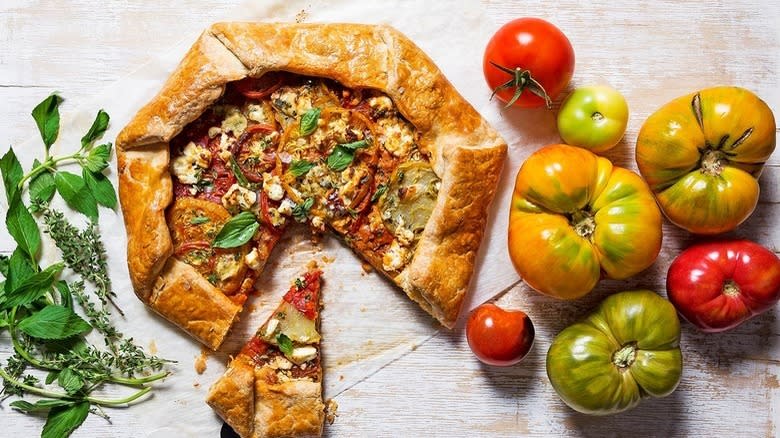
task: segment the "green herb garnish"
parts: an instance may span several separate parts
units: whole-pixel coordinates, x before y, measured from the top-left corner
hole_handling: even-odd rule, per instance
[[[319,108],[315,108],[313,107],[308,110],[302,115],[299,128],[299,135],[302,137],[308,136],[315,131],[318,125],[318,122],[321,111]]]
[[[259,227],[259,225],[253,213],[247,211],[243,211],[230,219],[217,234],[212,245],[214,248],[235,248],[249,242]]]
[[[335,171],[343,171],[354,161],[354,154],[357,149],[368,147],[369,143],[367,139],[357,141],[349,143],[336,145],[327,159],[327,163],[328,167]]]
[[[190,224],[195,225],[197,225],[205,223],[210,222],[210,218],[203,216],[195,216],[197,217],[193,217],[190,221]]]
[[[378,201],[381,197],[387,190],[387,185],[383,184],[380,184],[377,188],[376,192],[373,194],[370,200],[372,203]]]
[[[292,210],[292,214],[295,220],[299,222],[304,222],[307,220],[309,212],[312,207],[314,202],[314,198],[307,198],[301,203],[296,205]]]
[[[308,173],[315,165],[315,164],[307,160],[304,159],[300,160],[296,160],[292,161],[288,171],[296,178],[304,175]]]
[[[280,350],[285,356],[291,356],[293,352],[294,348],[293,344],[289,337],[282,333],[279,333],[276,338],[277,343]]]

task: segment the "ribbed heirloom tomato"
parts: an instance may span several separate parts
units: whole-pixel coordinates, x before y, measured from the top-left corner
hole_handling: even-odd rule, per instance
[[[508,22],[497,31],[488,43],[483,57],[483,71],[488,84],[498,98],[509,106],[514,105],[519,107],[530,108],[551,105],[551,100],[556,98],[565,88],[573,75],[575,59],[573,48],[567,37],[555,26],[544,20],[536,18],[520,18]]]
[[[661,214],[649,189],[641,177],[629,170],[614,166],[610,161],[583,149],[565,145],[551,145],[538,150],[525,161],[517,175],[510,212],[508,242],[510,256],[517,271],[526,283],[540,292],[560,299],[575,299],[591,291],[602,276],[615,279],[625,279],[649,267],[655,260],[660,250],[662,238]]]
[[[654,192],[663,211],[671,222],[691,232],[699,234],[716,234],[732,230],[749,217],[758,203],[759,191],[758,178],[765,163],[775,148],[776,138],[774,115],[766,103],[748,90],[736,87],[714,87],[675,99],[650,116],[641,128],[637,141],[636,159],[640,172]]]

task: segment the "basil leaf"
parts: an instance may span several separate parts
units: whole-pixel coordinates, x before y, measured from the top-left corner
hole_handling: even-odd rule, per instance
[[[117,205],[117,197],[113,186],[110,180],[103,174],[99,172],[93,172],[85,168],[82,171],[82,175],[87,187],[91,192],[97,203],[107,208],[114,209]]]
[[[41,434],[41,438],[67,438],[77,428],[83,423],[89,413],[90,403],[85,401],[73,405],[56,407],[50,410]]]
[[[104,111],[101,108],[98,112],[94,121],[88,132],[82,137],[81,142],[83,148],[92,143],[98,138],[102,136],[107,129],[109,121],[109,115]]]
[[[84,385],[84,381],[80,374],[74,371],[70,368],[64,368],[59,373],[57,381],[60,387],[62,387],[68,394],[72,395],[78,392]]]
[[[8,152],[0,160],[0,173],[1,171],[7,200],[8,200],[10,206],[11,201],[18,190],[18,183],[23,177],[23,170],[12,148],[9,148]]]
[[[89,330],[91,326],[71,309],[58,305],[48,305],[39,311],[22,320],[18,325],[18,328],[28,335],[39,339],[56,340],[65,339]]]
[[[210,222],[210,218],[203,216],[199,216],[195,217],[190,220],[190,224],[195,225],[197,225],[205,223]]]
[[[98,216],[97,201],[90,192],[83,178],[77,175],[67,172],[59,171],[54,174],[55,185],[57,190],[69,206],[75,210],[85,215],[91,219],[96,220]]]
[[[28,254],[31,259],[35,259],[40,248],[41,242],[40,232],[36,223],[29,211],[21,199],[21,192],[17,191],[9,203],[9,209],[7,213],[5,222],[9,233],[14,239],[20,248]]]
[[[238,182],[240,186],[247,188],[250,184],[240,167],[233,156],[231,154],[229,161],[230,167]]]
[[[9,259],[8,274],[4,289],[7,292],[11,292],[24,282],[28,278],[35,274],[36,270],[32,265],[29,256],[19,247],[17,247]]]
[[[254,215],[248,211],[244,211],[231,218],[222,228],[214,239],[212,246],[216,248],[233,248],[238,247],[248,242],[260,226]]]
[[[105,143],[93,148],[82,162],[82,165],[87,169],[95,173],[100,172],[109,165],[108,161],[110,158],[112,145],[109,143]]]
[[[42,399],[33,404],[23,400],[19,400],[9,403],[11,407],[18,410],[29,413],[47,411],[53,408],[73,405],[76,401],[57,399]],[[52,382],[47,382],[48,384]]]
[[[338,146],[351,151],[354,151],[358,149],[365,148],[369,145],[369,141],[366,139],[362,139],[364,140],[361,140],[349,143],[339,144]]]
[[[293,344],[289,337],[282,333],[279,333],[276,338],[279,349],[284,355],[288,356],[292,355],[293,349],[294,349]]]
[[[46,170],[30,179],[29,186],[30,199],[34,202],[32,207],[34,207],[35,201],[40,202],[49,202],[54,195],[56,189],[53,174]],[[40,166],[40,162],[36,159],[33,164],[34,168]]]
[[[318,122],[321,111],[319,108],[310,108],[301,118],[299,129],[299,135],[302,137],[307,136],[314,132],[318,126]]]
[[[387,191],[387,185],[383,184],[380,184],[377,188],[376,192],[373,194],[370,200],[372,203],[375,202],[380,199],[383,194]]]
[[[329,168],[335,171],[339,172],[344,170],[352,163],[354,158],[354,154],[349,150],[337,145],[332,151],[327,160],[327,164]]]
[[[303,159],[301,160],[296,160],[292,161],[288,171],[296,178],[304,175],[308,173],[315,165],[314,163],[308,161],[308,160]]]
[[[50,289],[57,274],[62,271],[64,264],[60,262],[52,265],[40,272],[35,273],[24,280],[10,292],[6,293],[5,307],[22,306],[27,305],[37,300],[46,294]]]
[[[292,210],[292,214],[295,220],[299,222],[304,222],[307,220],[309,212],[312,207],[314,202],[314,198],[307,198],[301,203],[296,205]]]
[[[60,117],[58,107],[63,101],[61,97],[53,93],[36,106],[32,111],[32,116],[35,121],[47,151],[56,140],[59,132]]]

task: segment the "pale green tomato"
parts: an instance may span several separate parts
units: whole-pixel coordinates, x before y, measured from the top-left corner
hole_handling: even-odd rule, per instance
[[[571,145],[587,149],[593,152],[603,152],[617,145],[625,133],[629,114],[628,106],[624,97],[615,89],[605,85],[593,85],[575,89],[562,104],[557,119],[557,125],[559,133],[564,142]]]

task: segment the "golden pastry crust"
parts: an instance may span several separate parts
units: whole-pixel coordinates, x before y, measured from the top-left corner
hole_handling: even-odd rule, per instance
[[[227,82],[276,70],[333,79],[350,88],[372,88],[384,92],[392,99],[403,116],[421,132],[421,147],[431,153],[432,167],[442,181],[439,198],[410,263],[393,280],[412,298],[448,328],[454,325],[473,273],[476,257],[487,220],[487,210],[492,200],[506,154],[506,143],[457,92],[430,59],[406,37],[391,27],[379,25],[336,24],[218,23],[206,31],[156,97],[138,113],[117,139],[119,160],[124,160],[134,151],[159,150],[150,162],[149,175],[134,175],[135,179],[146,179],[153,187],[145,195],[171,203],[170,176],[159,170],[159,163],[168,161],[168,150],[155,145],[168,142],[218,98]],[[132,202],[138,197],[121,188],[129,179],[120,177],[120,196],[128,225],[129,246],[144,248],[160,246],[158,254],[144,254],[140,262],[132,259],[139,252],[128,250],[128,261],[137,293],[142,297],[147,293],[149,281],[159,274],[170,253],[170,237],[155,237],[139,232],[143,227],[161,232],[165,229],[164,204],[160,211],[144,202]],[[135,174],[144,172],[140,163]],[[154,237],[162,242],[146,242]]]

